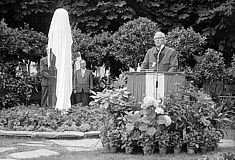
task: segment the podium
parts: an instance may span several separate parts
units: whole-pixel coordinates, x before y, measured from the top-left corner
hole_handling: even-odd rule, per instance
[[[143,98],[146,96],[150,96],[156,99],[164,98],[170,91],[175,89],[177,87],[176,83],[177,84],[185,85],[185,74],[181,72],[158,72],[157,74],[155,70],[148,70],[150,69],[139,72],[128,72],[127,75],[128,78],[127,83],[127,91],[131,92],[138,102],[143,102]]]

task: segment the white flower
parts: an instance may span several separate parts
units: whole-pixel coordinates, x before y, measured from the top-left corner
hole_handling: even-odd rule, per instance
[[[145,107],[154,106],[158,106],[161,101],[159,100],[154,99],[153,97],[147,96],[145,98],[144,96],[143,103],[147,106]]]
[[[167,115],[163,116],[165,117],[166,121],[165,125],[166,127],[170,125],[171,123],[171,118]]]
[[[139,111],[135,111],[134,114],[139,114],[141,112]]]
[[[147,105],[143,103],[141,106],[142,109],[146,109],[148,106]]]
[[[164,110],[162,108],[158,107],[156,107],[155,112],[158,114],[164,114]]]
[[[154,98],[152,97],[146,96],[145,98],[144,96],[143,103],[146,104],[147,104],[151,102]]]

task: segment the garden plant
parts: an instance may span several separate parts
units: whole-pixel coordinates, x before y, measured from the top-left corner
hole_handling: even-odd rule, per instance
[[[218,147],[219,140],[223,137],[225,126],[232,122],[229,118],[228,112],[221,113],[220,106],[217,106],[210,96],[198,90],[190,83],[185,86],[177,86],[177,90],[169,94],[165,99],[159,100],[154,99],[151,97],[145,97],[143,103],[139,104],[132,99],[130,93],[126,92],[126,88],[105,90],[102,92],[97,93],[97,95],[93,96],[94,100],[93,105],[97,105],[101,107],[105,113],[104,120],[104,127],[101,131],[101,140],[107,151],[118,152],[134,153],[139,150],[143,152],[146,156],[156,152],[160,154],[186,152],[193,154],[199,152],[205,153],[216,150]],[[141,107],[135,107],[139,105]]]

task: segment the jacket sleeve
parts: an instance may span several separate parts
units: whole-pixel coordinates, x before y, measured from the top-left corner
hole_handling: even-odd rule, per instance
[[[141,65],[141,69],[149,69],[149,49],[145,56],[144,60]]]
[[[47,78],[48,80],[49,76],[48,69],[46,68],[47,66],[46,67],[43,61],[43,59],[41,59],[40,62],[40,74],[43,78]]]
[[[170,67],[168,71],[169,72],[177,72],[178,66],[178,55],[176,51],[174,50],[171,56],[170,61]]]

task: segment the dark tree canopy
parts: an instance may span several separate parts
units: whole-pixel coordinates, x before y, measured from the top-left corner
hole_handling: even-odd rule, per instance
[[[113,0],[111,1],[105,0],[52,0],[48,1],[42,0],[2,0],[0,3],[0,19],[5,18],[8,25],[13,28],[23,26],[24,21],[37,31],[41,31],[47,34],[52,16],[56,8],[62,7],[68,10],[70,17],[70,21],[72,25],[77,27],[84,33],[91,33],[96,34],[105,31],[117,31],[119,27],[128,21],[141,17],[145,17],[158,24],[161,29],[166,33],[177,27],[186,27],[184,28],[192,27],[197,32],[207,37],[207,48],[209,47],[217,50],[223,52],[226,62],[230,62],[230,60],[235,51],[235,0],[164,0],[166,1],[158,0]]]

